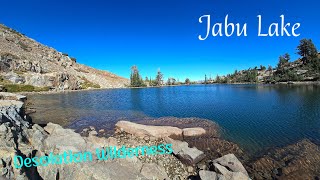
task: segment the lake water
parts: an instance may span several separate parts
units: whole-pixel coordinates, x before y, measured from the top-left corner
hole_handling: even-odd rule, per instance
[[[112,128],[117,121],[121,119],[135,120],[145,117],[163,117],[167,116],[184,117],[195,117],[208,119],[216,122],[224,129],[223,133],[223,137],[238,144],[244,149],[249,152],[256,152],[270,147],[281,146],[293,143],[303,138],[308,138],[314,141],[320,142],[320,86],[312,85],[221,85],[195,85],[193,86],[184,86],[153,88],[129,89],[117,89],[75,92],[58,94],[40,95],[29,95],[28,98],[34,104],[30,107],[35,107],[38,111],[32,115],[34,121],[38,123],[51,121],[65,126],[79,129],[91,125],[93,125],[99,128]]]

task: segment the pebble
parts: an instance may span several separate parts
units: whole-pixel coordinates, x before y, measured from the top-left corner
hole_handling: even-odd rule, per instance
[[[145,136],[144,139],[145,141],[149,141],[150,140],[149,136]]]
[[[191,173],[194,171],[194,168],[191,166],[188,166],[187,170],[190,174]]]
[[[156,137],[152,136],[150,137],[150,141],[156,141],[157,140]]]
[[[198,169],[203,170],[207,170],[207,168],[205,164],[199,164],[197,165]]]

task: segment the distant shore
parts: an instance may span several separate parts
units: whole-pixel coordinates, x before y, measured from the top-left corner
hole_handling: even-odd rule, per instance
[[[17,94],[29,95],[36,94],[53,94],[68,93],[72,92],[91,91],[107,90],[114,89],[133,89],[152,88],[171,87],[183,86],[198,85],[225,85],[223,84],[230,85],[320,85],[320,81],[295,81],[291,82],[278,82],[274,84],[268,83],[245,83],[247,82],[241,83],[220,83],[202,84],[200,83],[196,84],[192,84],[188,85],[184,84],[178,85],[169,85],[159,86],[139,87],[123,87],[103,88],[93,88],[87,89],[71,90],[54,91],[50,91],[30,92],[14,92]]]

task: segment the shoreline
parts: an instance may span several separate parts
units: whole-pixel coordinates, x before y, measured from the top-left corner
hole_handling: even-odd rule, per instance
[[[115,126],[115,133],[110,137],[99,137],[94,127],[86,130],[88,136],[82,136],[70,129],[64,128],[57,124],[50,123],[42,125],[34,124],[31,119],[27,120],[24,111],[24,104],[27,97],[18,95],[11,93],[0,93],[2,98],[0,102],[2,110],[0,112],[4,116],[8,118],[8,122],[4,123],[0,120],[0,160],[4,162],[0,168],[4,173],[1,175],[10,179],[40,178],[47,179],[54,179],[59,176],[62,179],[68,179],[78,177],[94,177],[98,179],[135,179],[132,177],[140,177],[143,179],[153,179],[154,177],[158,179],[185,179],[189,177],[197,177],[205,179],[204,173],[213,173],[222,178],[228,175],[218,171],[211,171],[205,159],[206,154],[194,146],[188,146],[189,142],[185,140],[188,138],[207,136],[207,130],[189,124],[187,128],[180,128],[172,126],[158,126],[139,124],[127,121],[118,121]],[[134,157],[122,159],[114,159],[107,161],[100,161],[95,156],[92,162],[72,164],[52,164],[49,166],[21,166],[21,168],[16,168],[13,156],[19,156],[24,159],[31,159],[35,157],[44,157],[52,152],[56,154],[60,154],[66,151],[75,153],[80,152],[94,152],[98,148],[105,148],[106,146],[123,147],[123,145],[131,148],[138,147],[159,147],[159,144],[169,144],[172,149],[172,154],[159,154]],[[234,154],[227,154],[224,156],[216,155],[220,157],[214,160],[224,162],[231,158],[233,163],[237,165],[241,169],[234,169],[229,167],[228,174],[235,175],[238,177],[248,178],[248,173]],[[168,145],[161,148],[169,149]],[[197,168],[201,163],[202,169]],[[225,168],[230,165],[221,165]],[[120,169],[126,169],[125,173]],[[3,131],[8,132],[3,135]],[[141,153],[145,152],[142,148]],[[14,140],[9,137],[13,136]],[[2,150],[4,145],[5,151]]]
[[[172,117],[152,119],[148,118],[133,122],[125,121],[118,121],[115,126],[115,131],[110,137],[99,136],[100,130],[97,132],[94,127],[89,127],[78,133],[72,130],[50,122],[42,125],[34,124],[31,119],[27,121],[23,108],[26,97],[10,93],[1,93],[3,98],[0,102],[3,105],[1,113],[9,111],[14,114],[13,119],[9,119],[9,123],[0,124],[0,134],[5,129],[9,130],[11,126],[16,126],[17,129],[9,131],[9,137],[11,132],[19,139],[26,139],[29,143],[19,140],[12,143],[19,143],[19,151],[16,153],[14,148],[5,148],[10,150],[9,154],[2,152],[0,147],[0,158],[6,162],[5,168],[13,168],[5,176],[9,178],[20,176],[28,176],[23,173],[32,173],[30,175],[35,176],[32,172],[36,171],[40,177],[54,178],[61,168],[67,173],[60,173],[61,177],[70,178],[80,174],[94,163],[96,168],[109,169],[103,173],[120,172],[118,168],[114,169],[109,168],[119,162],[129,168],[130,176],[134,174],[146,176],[153,175],[156,171],[159,178],[168,177],[172,179],[177,176],[181,176],[184,180],[187,177],[194,176],[202,178],[204,173],[214,173],[217,175],[224,176],[218,171],[212,171],[212,163],[220,160],[221,158],[244,167],[245,171],[239,171],[246,175],[247,171],[250,178],[257,179],[290,178],[297,176],[306,179],[314,178],[316,173],[320,172],[320,149],[318,145],[307,139],[303,139],[293,144],[282,147],[276,147],[255,157],[251,157],[236,144],[220,138],[219,126],[215,122],[203,119],[195,118],[180,118]],[[117,160],[110,162],[105,162],[101,164],[97,161],[90,163],[84,163],[77,166],[71,165],[54,165],[46,167],[40,167],[36,170],[22,168],[21,172],[12,166],[6,167],[13,161],[7,161],[8,157],[13,154],[30,158],[35,156],[33,152],[39,157],[52,152],[62,152],[66,150],[70,150],[76,152],[88,150],[93,151],[97,148],[113,145],[119,147],[130,144],[130,147],[135,147],[139,145],[155,145],[159,144],[169,143],[173,145],[174,155],[162,156],[148,156],[135,158],[131,161],[123,160]],[[140,169],[144,167],[149,168],[158,167],[148,175]],[[97,171],[91,168],[90,173],[94,176],[98,174],[104,177]],[[9,144],[6,133],[3,138],[6,147]],[[48,171],[54,172],[54,177],[47,173]],[[136,163],[140,164],[138,169],[134,169]],[[231,173],[235,173],[234,169],[228,167]],[[178,147],[184,147],[183,151],[176,149]],[[173,166],[174,170],[170,169],[170,164],[174,164]],[[105,163],[109,164],[108,168],[105,167]],[[197,154],[189,154],[186,152],[192,152]],[[290,163],[286,163],[289,157]],[[302,167],[300,162],[305,163]],[[91,146],[93,149],[86,149]],[[180,154],[183,152],[188,154]],[[135,164],[131,164],[133,160]],[[166,164],[163,169],[163,164]],[[303,169],[303,171],[296,170]]]
[[[80,92],[106,90],[126,89],[136,89],[153,88],[172,87],[186,86],[201,85],[246,85],[320,85],[320,81],[296,81],[294,82],[278,82],[274,84],[270,83],[217,83],[207,84],[203,84],[177,85],[168,85],[162,86],[156,87],[158,86],[140,87],[122,87],[102,88],[93,88],[87,89],[73,90],[53,91],[49,91],[31,92],[14,92],[12,93],[19,94],[27,95],[42,94],[59,94],[75,92]]]

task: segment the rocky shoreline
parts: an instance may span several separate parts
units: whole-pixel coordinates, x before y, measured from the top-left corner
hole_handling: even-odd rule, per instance
[[[116,125],[116,131],[113,136],[106,138],[97,136],[98,132],[93,128],[87,128],[87,136],[82,136],[70,129],[65,129],[59,125],[51,123],[41,126],[32,123],[31,119],[24,113],[24,103],[27,97],[10,93],[0,93],[1,100],[0,103],[1,110],[0,131],[0,172],[1,177],[9,179],[185,179],[189,178],[208,179],[218,178],[227,179],[249,179],[247,172],[239,160],[233,154],[229,154],[218,159],[211,160],[212,166],[200,165],[206,154],[195,147],[191,147],[183,138],[200,136],[206,134],[206,130],[200,127],[192,128],[185,128],[181,129],[177,127],[167,126],[157,126],[145,125],[124,121],[119,121]],[[44,167],[40,166],[36,167],[23,167],[18,170],[14,164],[14,156],[19,156],[27,158],[46,156],[51,153],[59,154],[69,150],[73,152],[95,151],[96,148],[102,148],[108,146],[113,146],[120,147],[123,145],[131,147],[135,147],[141,145],[157,145],[163,143],[172,144],[173,153],[164,155],[143,156],[121,159],[116,159],[105,161],[98,161],[95,157],[92,162],[84,163],[51,165]]]
[[[92,127],[85,128],[82,132],[78,133],[73,130],[64,128],[59,125],[51,123],[41,125],[32,123],[31,118],[26,114],[25,109],[26,96],[1,92],[0,97],[1,118],[0,123],[0,178],[15,179],[250,179],[320,179],[320,149],[318,145],[306,139],[291,145],[271,150],[255,158],[250,157],[236,144],[225,140],[220,137],[218,125],[210,121],[196,118],[180,118],[170,117],[155,119],[142,119],[133,123],[125,120],[117,122],[111,136],[104,136],[105,130]],[[173,154],[140,156],[130,158],[99,161],[95,157],[92,162],[33,167],[16,169],[13,161],[15,155],[27,158],[46,156],[51,153],[60,154],[65,151],[80,152],[88,151],[94,152],[96,148],[103,148],[109,146],[114,146],[119,148],[124,145],[128,147],[147,146],[156,146],[160,144],[172,144]]]

